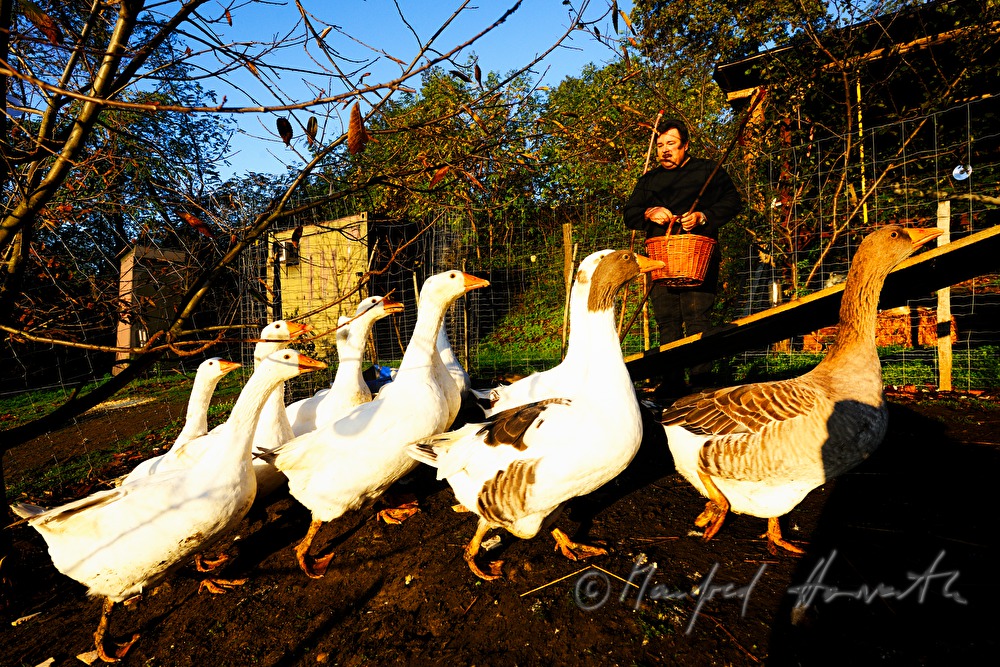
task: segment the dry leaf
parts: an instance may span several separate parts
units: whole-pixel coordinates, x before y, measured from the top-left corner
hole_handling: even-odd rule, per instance
[[[310,146],[315,142],[318,130],[318,122],[315,116],[310,116],[306,128],[306,133],[308,140]]]
[[[225,17],[229,26],[232,27],[233,23],[231,14],[229,9],[227,7],[225,10]]]
[[[468,112],[476,124],[480,127],[484,134],[489,135],[489,132],[486,126],[478,115],[471,107],[465,106],[466,111]]]
[[[35,612],[37,613],[30,614],[19,618],[11,622],[11,626],[16,626],[26,622],[40,615],[41,612]]]
[[[476,63],[474,69],[474,73],[476,82],[479,87],[482,88],[482,80],[481,76],[482,74],[480,66]]]
[[[487,190],[478,179],[477,179],[470,173],[466,171],[462,171],[463,175],[475,186],[486,193]]]
[[[355,102],[352,109],[348,129],[347,145],[350,155],[356,155],[363,151],[368,141],[368,136],[365,129],[360,109],[359,103]]]
[[[32,24],[42,32],[52,45],[63,44],[63,38],[62,33],[55,21],[45,13],[31,0],[19,0],[24,17],[28,19]]]
[[[253,62],[249,60],[246,60],[245,63],[246,66],[251,72],[255,77],[260,78],[258,70]]]
[[[76,656],[78,660],[83,662],[88,665],[90,665],[99,660],[99,653],[95,650],[89,652],[83,653]]]
[[[613,28],[616,34],[620,33],[619,32],[619,27],[618,18],[619,10],[618,5],[616,0],[612,4],[611,15],[612,13],[612,22]]]
[[[276,120],[276,124],[279,135],[287,147],[289,146],[293,136],[293,130],[291,125],[287,118],[280,117]]]
[[[298,225],[293,231],[291,235],[290,240],[297,249],[299,246],[299,242],[303,233],[304,229],[302,225]]]
[[[179,212],[179,217],[201,234],[209,238],[214,238],[214,234],[207,225],[207,224],[197,217],[187,212]]]
[[[442,179],[450,168],[450,165],[445,165],[437,170],[434,174],[430,182],[429,187],[432,188]]]
[[[632,23],[628,17],[623,11],[619,9],[619,13],[629,29],[635,35],[635,30]]]
[[[472,83],[472,79],[469,76],[458,70],[449,70],[449,73],[459,79],[467,83]]]

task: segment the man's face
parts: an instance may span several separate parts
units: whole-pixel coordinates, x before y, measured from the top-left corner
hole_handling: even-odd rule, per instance
[[[679,167],[685,161],[688,144],[682,142],[679,132],[674,127],[659,135],[656,142],[657,150],[657,158],[660,164],[666,169],[673,169]]]

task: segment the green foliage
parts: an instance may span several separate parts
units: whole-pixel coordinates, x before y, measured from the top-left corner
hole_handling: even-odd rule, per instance
[[[358,202],[361,210],[371,210],[391,218],[416,218],[450,209],[465,212],[486,227],[490,224],[489,211],[527,202],[533,198],[538,158],[535,145],[539,132],[533,120],[538,117],[542,98],[526,76],[518,76],[501,85],[501,76],[491,72],[484,79],[484,88],[500,86],[489,93],[439,67],[425,73],[419,93],[405,95],[385,105],[369,122],[367,131],[374,139],[362,153],[352,156],[340,152],[324,164],[320,187],[350,188],[369,181],[372,185]]]
[[[485,378],[497,377],[512,366],[512,362],[517,365],[517,371],[525,374],[550,368],[559,363],[562,344],[563,306],[564,292],[559,289],[552,290],[553,284],[539,282],[525,294],[513,311],[504,316],[493,332],[479,343],[474,353],[474,368],[477,374]]]

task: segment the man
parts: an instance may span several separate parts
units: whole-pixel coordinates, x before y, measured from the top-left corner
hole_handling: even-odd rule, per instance
[[[659,165],[640,177],[624,209],[624,224],[628,228],[644,232],[647,239],[665,235],[670,222],[675,221],[671,233],[692,233],[717,239],[719,229],[743,209],[743,200],[729,176],[722,167],[715,173],[693,211],[688,212],[715,168],[713,161],[688,155],[689,137],[687,127],[680,120],[668,120],[660,123],[656,146]],[[717,244],[713,251],[704,281],[697,287],[671,287],[661,281],[654,281],[649,299],[659,331],[659,341],[661,345],[708,329],[711,325],[710,317],[717,291],[721,253]],[[680,396],[687,392],[683,379],[683,370],[679,369],[665,378],[657,392],[661,397]],[[696,388],[711,385],[711,363],[703,363],[691,368],[691,385]]]

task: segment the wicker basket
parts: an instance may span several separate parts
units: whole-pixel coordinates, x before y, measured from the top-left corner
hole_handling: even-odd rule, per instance
[[[648,256],[653,259],[664,261],[667,267],[654,270],[650,274],[653,281],[661,281],[673,287],[692,287],[700,285],[704,279],[716,240],[709,237],[691,234],[684,234],[650,238],[645,241]]]

